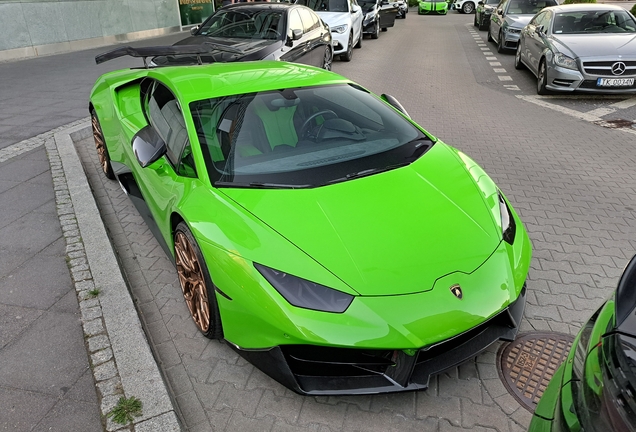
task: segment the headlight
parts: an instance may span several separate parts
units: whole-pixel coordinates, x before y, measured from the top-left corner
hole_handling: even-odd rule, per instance
[[[376,16],[376,12],[375,11],[371,11],[373,12],[370,12],[365,15],[364,22],[363,22],[365,25],[374,20]]]
[[[516,226],[513,215],[501,193],[499,193],[499,203],[501,219],[501,223],[503,239],[508,243],[512,245],[513,244],[516,232]]]
[[[348,30],[348,26],[349,25],[346,24],[337,26],[331,28],[331,31],[337,33],[341,34],[346,32]]]
[[[295,276],[254,263],[255,267],[272,286],[292,305],[302,308],[320,311],[342,313],[349,307],[354,297],[350,295]]]
[[[556,65],[566,68],[576,70],[578,70],[578,68],[575,60],[561,53],[556,53],[554,56],[554,61]]]
[[[508,27],[507,29],[506,27],[506,32],[513,34],[520,34],[521,30],[521,29],[514,28]]]

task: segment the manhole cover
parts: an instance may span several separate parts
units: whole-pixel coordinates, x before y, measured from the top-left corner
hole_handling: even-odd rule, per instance
[[[555,372],[568,355],[574,338],[569,335],[558,333],[549,333],[535,332],[520,335],[516,340],[501,347],[498,353],[497,366],[501,380],[509,392],[529,411],[533,413],[538,402]]]

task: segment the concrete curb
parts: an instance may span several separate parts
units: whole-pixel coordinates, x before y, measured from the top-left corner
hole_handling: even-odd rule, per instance
[[[74,140],[86,138],[92,134],[90,122],[86,121],[55,133],[54,138],[45,142],[52,173],[58,214],[67,245],[67,258],[78,297],[86,343],[99,396],[101,413],[105,417],[117,403],[120,397],[136,397],[143,402],[143,413],[132,425],[122,426],[106,417],[106,431],[131,430],[142,432],[176,432],[181,430],[176,414],[158,366],[154,358],[115,256],[82,166],[74,146]]]

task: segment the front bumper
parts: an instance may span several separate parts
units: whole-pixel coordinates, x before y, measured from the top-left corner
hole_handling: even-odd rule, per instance
[[[503,47],[507,49],[516,50],[520,37],[521,29],[506,28],[503,32]]]
[[[438,14],[443,15],[447,13],[448,4],[443,0],[442,2],[420,2],[418,8],[418,14],[422,15],[423,14]]]
[[[546,88],[552,91],[571,92],[575,91],[580,92],[610,94],[615,93],[617,94],[636,93],[636,75],[627,75],[618,77],[609,75],[605,76],[584,74],[579,71],[565,68],[552,64],[548,67],[547,74],[547,83]],[[634,85],[627,87],[599,87],[597,84],[598,78],[634,78]]]
[[[349,38],[349,34],[351,30],[342,33],[331,32],[332,38],[332,44],[334,51],[334,55],[342,54],[347,51]]]
[[[238,353],[261,370],[284,385],[300,394],[311,395],[371,394],[424,389],[428,387],[430,376],[456,366],[477,355],[493,343],[500,339],[511,341],[515,338],[521,321],[525,305],[525,286],[517,300],[491,319],[461,334],[447,340],[415,350],[341,348],[312,345],[285,345],[263,350],[246,350],[233,346]]]
[[[375,33],[376,30],[376,20],[371,20],[371,21],[365,24],[363,24],[363,34],[371,34]],[[379,25],[379,21],[378,23],[377,25]]]

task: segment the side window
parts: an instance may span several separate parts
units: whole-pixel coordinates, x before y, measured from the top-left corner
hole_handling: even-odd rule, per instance
[[[148,102],[146,106],[147,114],[150,124],[164,141],[167,147],[167,157],[174,167],[176,172],[180,175],[191,177],[196,176],[196,173],[191,153],[191,148],[181,108],[176,98],[169,89],[156,81],[149,95]]]
[[[292,30],[297,29],[303,29],[303,23],[301,19],[297,9],[295,9],[290,12],[289,19],[289,24],[288,37],[292,39]]]
[[[318,22],[316,16],[311,11],[307,9],[302,8],[298,10],[303,23],[303,27],[305,34],[317,28],[318,26]]]

